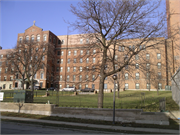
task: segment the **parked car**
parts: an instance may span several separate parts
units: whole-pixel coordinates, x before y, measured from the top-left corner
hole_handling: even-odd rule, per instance
[[[34,90],[40,90],[42,88],[39,86],[34,86]],[[29,89],[31,89],[31,86],[29,86]]]
[[[67,88],[63,88],[62,91],[71,91],[75,92],[76,90],[76,88],[74,87],[71,87]]]
[[[91,88],[84,88],[86,89],[81,89],[81,92],[94,92],[95,89]]]
[[[46,89],[49,90],[54,90],[54,91],[58,88],[53,87],[49,87],[49,88]]]

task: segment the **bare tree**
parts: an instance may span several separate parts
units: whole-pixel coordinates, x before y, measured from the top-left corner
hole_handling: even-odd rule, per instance
[[[76,6],[71,5],[71,12],[77,17],[77,21],[71,24],[72,27],[81,31],[90,41],[89,46],[99,48],[100,52],[101,59],[99,59],[98,66],[100,76],[99,89],[98,104],[98,108],[103,108],[103,98],[104,80],[105,78],[123,70],[127,65],[133,65],[134,56],[144,51],[143,46],[145,46],[146,50],[151,49],[158,49],[160,41],[153,42],[158,37],[162,37],[165,32],[164,26],[165,22],[164,21],[166,17],[164,13],[155,14],[159,6],[161,1],[150,1],[144,0],[130,1],[120,0],[116,1],[114,0],[104,1],[96,0],[98,1],[90,0],[86,0],[88,1],[83,1]],[[105,65],[112,68],[107,72],[105,69]],[[128,45],[124,39],[134,42]],[[121,57],[116,61],[115,57],[117,54]],[[115,64],[119,64],[117,68],[115,68]]]
[[[54,51],[53,47],[48,43],[38,42],[34,41],[24,40],[25,41],[20,41],[14,49],[7,54],[8,56],[7,61],[9,64],[9,69],[11,69],[11,72],[15,75],[15,79],[16,79],[20,78],[22,82],[22,86],[24,90],[24,86],[26,80],[31,86],[31,88],[32,92],[34,89],[34,82],[35,82],[34,78],[38,71],[43,70],[44,73],[49,63],[53,57]]]

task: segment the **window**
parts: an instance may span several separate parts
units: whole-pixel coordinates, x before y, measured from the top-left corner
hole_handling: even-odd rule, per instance
[[[89,50],[87,50],[86,53],[86,55],[89,55]]]
[[[26,36],[26,41],[29,41],[29,36]]]
[[[57,42],[56,41],[55,37],[54,39],[53,37],[53,43]]]
[[[60,81],[62,81],[62,75],[60,75]]]
[[[95,81],[95,75],[92,75],[92,81]]]
[[[76,72],[76,67],[73,67],[73,72]]]
[[[158,72],[158,79],[161,79],[161,72]]]
[[[31,41],[34,41],[34,36],[32,34],[31,39]]]
[[[7,79],[6,75],[4,78],[4,81],[8,80]]]
[[[62,89],[62,84],[60,84],[59,87],[59,89]]]
[[[58,40],[58,44],[60,44],[60,40]]]
[[[119,59],[118,58],[117,54],[116,56],[115,54],[115,60]]]
[[[66,87],[69,88],[69,84],[67,84]]]
[[[150,57],[150,55],[148,54],[146,54],[146,59],[149,59]]]
[[[50,35],[49,41],[51,42],[52,40],[52,36]]]
[[[150,64],[148,62],[146,65],[146,69],[150,69]]]
[[[73,81],[76,81],[76,75],[73,75]]]
[[[38,46],[36,49],[36,53],[38,50]]]
[[[61,40],[61,44],[64,44],[64,40]]]
[[[62,50],[61,52],[61,56],[63,56],[64,52]]]
[[[88,80],[89,76],[87,74],[86,76],[86,80]]]
[[[104,83],[104,89],[107,89],[107,83]]]
[[[57,67],[56,70],[56,72],[59,72],[59,67]]]
[[[60,63],[60,59],[58,59],[57,62],[58,65]]]
[[[45,60],[45,56],[42,56],[42,60],[44,61]]]
[[[69,58],[67,63],[70,63],[70,59]]]
[[[40,39],[40,35],[37,35],[37,40],[39,43]]]
[[[159,52],[157,55],[157,59],[161,59],[161,54]]]
[[[83,61],[82,57],[81,59],[80,57],[80,63],[84,62]]]
[[[60,55],[60,51],[58,51],[57,53],[58,57]]]
[[[93,63],[95,63],[95,59],[97,58],[93,58]]]
[[[67,81],[69,81],[69,77],[70,78],[68,74],[67,76]]]
[[[125,89],[128,89],[128,83],[125,83]]]
[[[83,42],[83,39],[80,39],[80,44],[84,43]]]
[[[3,89],[7,88],[6,87],[6,84],[3,84]]]
[[[149,78],[150,78],[150,73],[146,73],[146,77]]]
[[[14,80],[13,79],[12,75],[10,78],[10,81]]]
[[[89,71],[89,67],[87,65],[86,69],[87,73]]]
[[[161,69],[161,63],[157,63],[158,70],[159,69]]]
[[[86,39],[86,44],[90,43],[89,42],[89,39]]]
[[[20,44],[22,42],[22,38],[20,36],[19,40]]]
[[[77,55],[77,51],[75,49],[74,53],[75,57]]]
[[[83,55],[83,50],[80,50],[80,55]]]
[[[80,66],[79,71],[82,72],[82,67],[81,68]]]
[[[139,64],[136,63],[135,68],[138,69],[139,69]]]
[[[158,89],[162,89],[162,84],[160,83],[158,83]]]
[[[63,72],[63,67],[61,67],[60,70],[60,72]]]
[[[144,46],[143,44],[143,50],[147,49],[146,48],[145,44]]]
[[[2,62],[0,62],[0,66],[2,66]]]
[[[136,79],[139,79],[139,73],[134,74],[136,75]]]
[[[125,80],[128,80],[128,73],[125,73]]]
[[[85,88],[88,88],[88,84],[87,85],[86,83]]]
[[[72,55],[71,54],[71,51],[68,51],[68,56]]]
[[[63,59],[61,59],[61,64],[63,64]]]
[[[128,65],[127,66],[126,64],[125,69],[128,70]]]
[[[139,89],[139,83],[136,83],[136,89]]]
[[[81,83],[80,85],[79,83],[79,89],[83,88],[82,87]]]
[[[76,63],[76,59],[75,58],[73,62]]]
[[[0,74],[2,70],[0,67]]]
[[[128,55],[125,55],[124,58],[124,60],[128,60]]]
[[[86,63],[89,63],[89,58],[86,58]]]
[[[43,41],[46,41],[46,35],[43,36]]]
[[[139,46],[140,50],[142,50],[142,45]]]
[[[4,58],[3,57],[3,55],[0,55],[0,59]]]
[[[93,73],[95,70],[95,66],[93,66],[92,69]]]
[[[131,50],[131,46],[129,46],[129,50]]]
[[[150,84],[148,82],[146,86],[148,90],[149,88],[150,90]]]
[[[70,67],[67,67],[67,72],[70,72]]]
[[[10,90],[12,88],[12,84],[10,84],[9,87]]]
[[[45,47],[43,47],[43,53],[45,51]]]
[[[8,69],[7,67],[5,70],[5,73],[7,73]]]
[[[41,71],[41,75],[40,78],[43,79],[43,75],[44,75]]]
[[[106,64],[104,68],[106,71],[108,67]]]
[[[94,54],[96,54],[96,50],[94,48],[93,53]]]
[[[79,76],[79,81],[82,81],[82,75]]]
[[[133,52],[135,50],[135,46],[133,44]]]

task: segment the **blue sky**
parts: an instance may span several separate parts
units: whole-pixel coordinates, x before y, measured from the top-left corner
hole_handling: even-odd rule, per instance
[[[68,24],[64,22],[64,20],[73,22],[76,19],[70,11],[70,6],[71,4],[75,5],[81,0],[27,0],[0,0],[0,20],[1,18],[0,27],[0,46],[2,46],[4,50],[5,49],[11,49],[16,45],[17,37],[18,33],[24,33],[25,29],[33,25],[33,21],[35,20],[36,21],[36,25],[44,30],[48,30],[52,31],[55,35],[65,35],[67,34],[67,30]],[[78,30],[70,33],[68,34],[78,34]],[[163,7],[165,6],[164,4]]]

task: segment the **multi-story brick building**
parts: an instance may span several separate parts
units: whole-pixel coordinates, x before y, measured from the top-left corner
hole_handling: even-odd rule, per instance
[[[50,31],[44,31],[38,27],[34,25],[25,30],[25,32],[18,34],[17,45],[20,45],[21,41],[26,39],[31,40],[35,40],[39,42],[47,43],[54,47],[54,52],[55,56],[54,60],[50,60],[46,56],[47,66],[45,69],[38,71],[34,79],[37,80],[36,85],[40,85],[42,88],[55,87],[61,89],[65,87],[74,86],[78,89],[86,87],[91,87],[97,89],[99,88],[99,78],[98,65],[101,61],[101,49],[94,47],[89,47],[90,38],[83,38],[79,35],[69,35],[57,36]],[[142,49],[144,49],[141,54],[134,57],[132,66],[126,67],[122,72],[118,73],[119,78],[118,81],[121,89],[124,88],[134,90],[142,89],[146,90],[151,89],[165,89],[165,85],[171,85],[169,84],[171,74],[175,71],[178,65],[176,61],[178,59],[179,55],[173,47],[173,39],[157,38],[150,43],[156,42],[160,42],[160,48],[152,50],[147,50],[142,45]],[[3,89],[12,89],[10,88],[21,86],[21,82],[17,81],[14,76],[7,72],[6,71],[6,64],[5,60],[6,54],[8,50],[0,50],[0,87],[3,87]],[[172,30],[170,26],[174,26],[174,22],[179,23],[180,14],[171,15],[169,18],[170,8],[176,10],[174,11],[179,13],[179,8],[174,8],[175,4],[174,1],[179,2],[179,0],[167,0],[168,31]],[[113,89],[113,81],[110,76],[105,79],[104,88],[107,89]],[[126,46],[133,48],[133,43],[139,39],[124,39],[123,41]],[[115,48],[121,53],[125,50],[122,48]],[[144,59],[147,63],[142,64],[140,59]],[[121,57],[117,54],[116,59],[121,59]],[[153,75],[150,75],[150,71],[154,70]],[[111,68],[113,67],[107,67],[107,70]],[[176,40],[176,44],[178,44],[178,40]],[[143,65],[140,69],[139,65]]]

